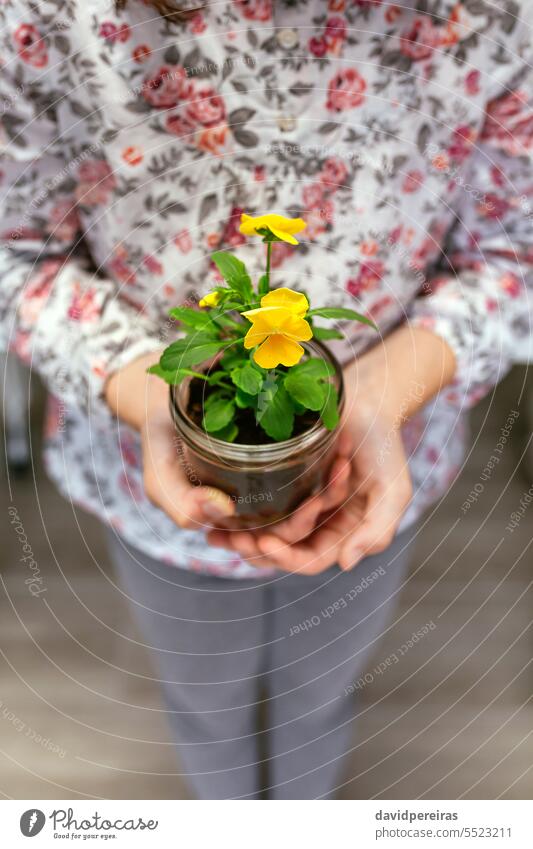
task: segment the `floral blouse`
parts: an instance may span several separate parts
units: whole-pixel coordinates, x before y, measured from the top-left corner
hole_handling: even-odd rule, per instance
[[[208,547],[202,533],[178,529],[143,493],[139,438],[110,414],[101,393],[108,374],[137,357],[167,344],[176,332],[167,310],[180,303],[193,303],[216,282],[210,252],[234,247],[253,270],[262,260],[259,247],[237,232],[241,213],[273,212],[306,218],[308,226],[298,251],[275,246],[273,283],[307,290],[315,301],[352,307],[372,317],[383,335],[402,322],[430,329],[446,338],[457,359],[456,381],[402,428],[415,490],[404,527],[446,491],[463,461],[465,411],[495,385],[515,361],[531,357],[533,230],[533,111],[531,57],[532,3],[429,0],[220,0],[180,23],[165,22],[146,2],[131,0],[120,13],[109,0],[3,0],[1,7],[1,138],[0,189],[2,198],[0,304],[1,341],[39,372],[50,391],[46,451],[48,470],[68,498],[101,517],[138,548],[172,565],[232,577],[258,575],[255,569],[230,552]],[[373,330],[352,323],[335,352],[346,362],[375,342]]]

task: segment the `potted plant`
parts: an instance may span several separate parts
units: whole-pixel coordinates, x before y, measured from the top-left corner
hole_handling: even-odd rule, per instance
[[[324,485],[331,464],[333,446],[343,404],[342,368],[324,343],[331,339],[343,338],[339,330],[316,325],[317,318],[356,320],[377,328],[369,319],[350,309],[321,306],[312,308],[305,294],[288,288],[270,289],[270,272],[273,243],[283,241],[297,246],[296,235],[306,227],[305,221],[272,214],[254,218],[243,213],[240,229],[244,235],[258,235],[266,245],[266,269],[255,287],[243,263],[230,253],[217,252],[211,257],[224,282],[199,301],[198,308],[179,306],[169,313],[183,331],[181,337],[164,349],[159,362],[148,370],[170,384],[170,411],[177,430],[179,455],[193,484],[210,485],[227,492],[236,502],[236,512],[243,524],[250,526],[276,521],[289,514],[300,502]]]

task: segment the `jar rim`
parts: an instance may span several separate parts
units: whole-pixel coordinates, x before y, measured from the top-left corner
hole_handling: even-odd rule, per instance
[[[201,448],[211,454],[217,454],[221,459],[246,460],[252,455],[258,460],[276,460],[289,455],[295,451],[317,446],[333,437],[337,428],[332,431],[326,429],[319,417],[313,426],[299,435],[283,441],[263,444],[228,442],[219,439],[207,433],[190,418],[185,407],[185,392],[192,378],[188,377],[178,386],[170,385],[170,412],[175,425],[181,436],[196,448]],[[334,376],[338,393],[339,409],[342,413],[344,402],[344,383],[341,365],[329,349],[317,339],[302,343],[306,350],[318,353],[332,364],[335,370]]]

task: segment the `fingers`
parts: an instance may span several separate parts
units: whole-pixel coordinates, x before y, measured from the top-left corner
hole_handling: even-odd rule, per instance
[[[317,574],[337,563],[338,543],[338,531],[334,521],[327,521],[324,526],[300,543],[288,545],[272,534],[263,534],[257,538],[257,544],[260,550],[281,569],[285,571],[305,575]]]
[[[240,556],[247,560],[250,564],[259,568],[277,568],[277,564],[263,554],[259,548],[253,534],[249,532],[241,531],[238,532],[216,529],[208,532],[207,538],[210,545],[227,549],[237,552]]]
[[[308,499],[293,512],[288,518],[272,527],[270,531],[282,540],[289,543],[295,543],[306,538],[315,528],[320,515],[342,504],[348,495],[351,466],[350,461],[344,457],[338,457],[335,461],[330,473],[327,485],[322,492]]]
[[[362,522],[343,542],[340,548],[339,559],[339,564],[342,569],[347,570],[351,569],[366,556],[384,551],[392,542],[401,519],[412,497],[412,486],[409,478],[406,474],[396,481],[392,481],[388,486],[377,484],[370,490]]]
[[[149,433],[144,431],[142,435],[143,465],[143,480],[145,493],[152,503],[166,512],[179,527],[199,529],[214,524],[234,514],[236,506],[229,496],[217,489],[206,486],[193,486],[184,473],[172,440],[173,431],[167,426],[157,426],[153,423]]]

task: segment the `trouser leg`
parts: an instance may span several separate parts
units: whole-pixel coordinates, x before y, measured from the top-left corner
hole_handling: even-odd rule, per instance
[[[260,582],[217,579],[166,566],[136,551],[128,551],[122,541],[111,540],[111,553],[123,588],[129,599],[147,645],[152,651],[168,707],[168,715],[177,743],[180,769],[199,799],[255,798],[259,791],[259,760],[257,740],[257,707],[260,675],[264,662],[265,645],[264,590]]]
[[[388,623],[406,572],[409,551],[408,534],[402,534],[385,553],[364,560],[351,572],[346,573],[336,568],[316,577],[292,576],[278,579],[270,591],[270,634],[269,671],[266,679],[269,711],[269,797],[275,799],[331,798],[340,780],[346,754],[353,742],[354,703],[351,686],[365,670],[367,662]]]

